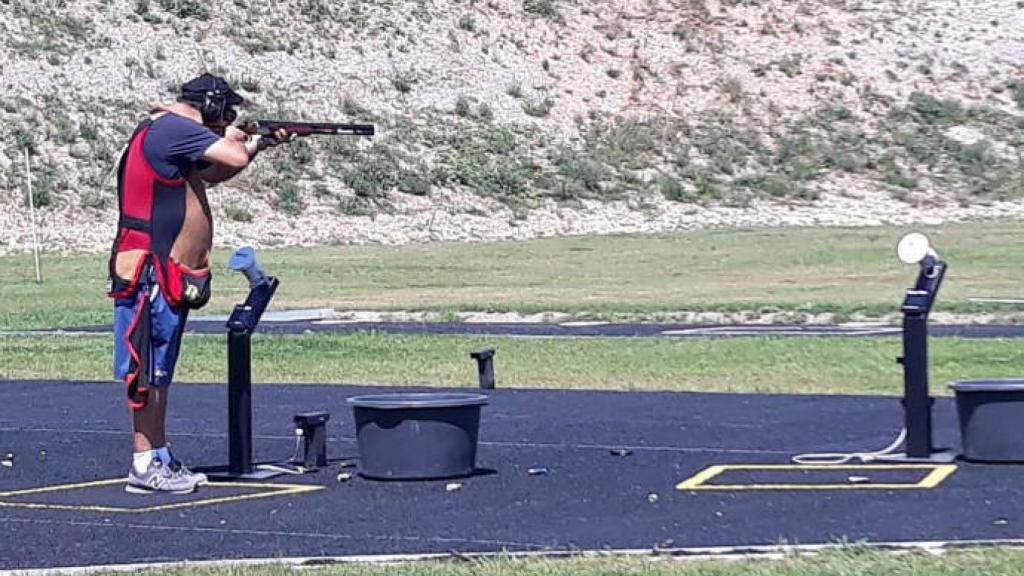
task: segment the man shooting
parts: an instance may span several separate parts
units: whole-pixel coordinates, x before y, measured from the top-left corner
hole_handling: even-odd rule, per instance
[[[206,184],[228,181],[250,165],[261,149],[292,139],[286,131],[250,135],[231,125],[244,101],[224,79],[206,73],[182,85],[178,101],[155,109],[134,131],[120,160],[118,172],[119,220],[109,263],[110,295],[114,300],[114,375],[126,384],[133,429],[133,455],[126,490],[133,493],[190,493],[207,480],[205,475],[191,471],[171,454],[166,438],[165,423],[169,390],[189,309],[203,307],[210,298],[210,258],[213,236],[212,216],[206,194]]]

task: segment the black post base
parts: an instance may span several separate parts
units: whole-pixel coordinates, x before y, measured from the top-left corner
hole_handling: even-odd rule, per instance
[[[909,456],[905,453],[897,453],[876,457],[874,461],[889,463],[905,463],[910,464],[914,463],[929,464],[947,464],[956,461],[957,457],[957,453],[950,449],[933,449],[929,456],[917,457]]]
[[[207,475],[208,479],[211,483],[232,482],[257,481],[270,479],[285,474],[281,471],[268,469],[262,469],[257,465],[251,472],[245,473],[233,473],[229,470],[225,468],[204,469],[196,471],[201,471]]]

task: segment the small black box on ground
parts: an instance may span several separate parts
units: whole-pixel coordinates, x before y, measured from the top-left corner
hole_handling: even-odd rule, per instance
[[[327,467],[326,442],[327,438],[326,431],[326,423],[329,419],[329,413],[320,411],[298,413],[294,417],[297,433],[301,435],[303,444],[302,460],[296,463],[308,470],[312,470],[318,467]]]

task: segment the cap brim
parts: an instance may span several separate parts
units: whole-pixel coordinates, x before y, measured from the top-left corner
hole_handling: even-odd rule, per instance
[[[233,91],[229,91],[226,100],[226,104],[230,106],[239,106],[245,103],[244,98]]]

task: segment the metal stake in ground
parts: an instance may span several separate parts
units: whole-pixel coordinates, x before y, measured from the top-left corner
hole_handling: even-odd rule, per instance
[[[495,352],[495,348],[487,348],[475,352],[471,352],[470,356],[477,361],[478,367],[479,387],[482,389],[493,389],[495,386],[493,363],[493,359]]]
[[[28,202],[30,214],[31,228],[35,274],[35,279],[38,284],[42,282],[40,262],[34,199],[30,163],[30,156],[29,149],[25,148],[24,152],[25,160],[25,167]]]

